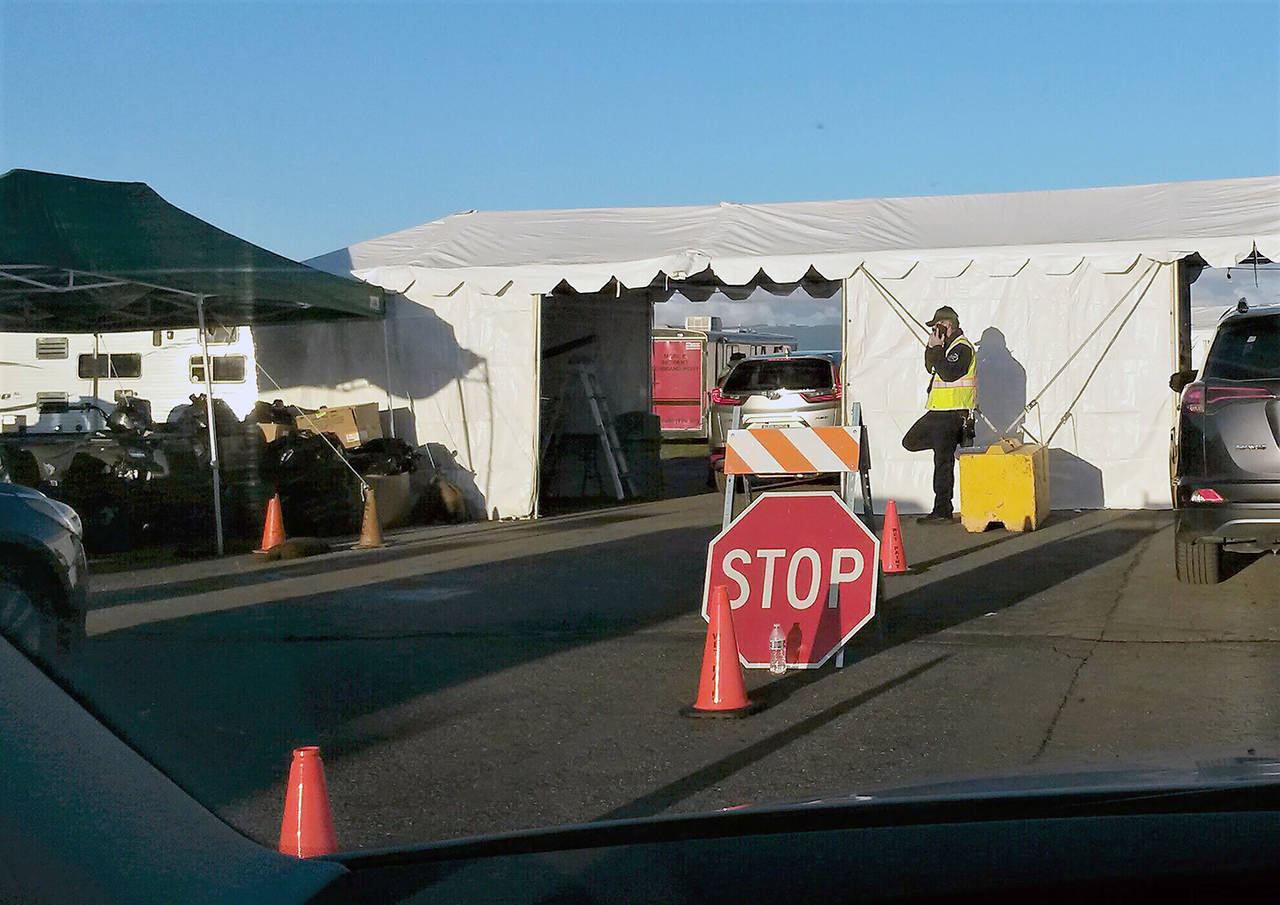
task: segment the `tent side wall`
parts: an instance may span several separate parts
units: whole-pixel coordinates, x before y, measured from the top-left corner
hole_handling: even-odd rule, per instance
[[[262,379],[264,397],[273,394],[305,407],[377,402],[381,408],[393,407],[397,435],[416,446],[427,445],[446,475],[465,492],[474,516],[492,518],[526,517],[533,514],[536,489],[537,369],[537,295],[513,291],[491,296],[465,285],[450,294],[432,294],[425,281],[416,284],[410,268],[393,268],[397,273],[365,275],[370,282],[388,286],[409,286],[407,295],[388,294],[387,326],[380,323],[348,323],[254,330],[258,360],[281,387],[280,391],[268,390],[272,382]]]
[[[956,308],[966,334],[978,347],[979,407],[1002,432],[1083,343],[1084,348],[1027,416],[1026,427],[1043,442],[1053,431],[1127,314],[1134,312],[1049,447],[1052,508],[1165,508],[1169,506],[1168,448],[1173,399],[1167,380],[1178,364],[1173,312],[1177,297],[1178,266],[1142,259],[1127,265],[1084,259],[1073,268],[1031,261],[1002,275],[972,264],[965,269],[920,263],[908,271],[870,273],[922,323],[942,304]],[[932,459],[928,453],[906,453],[899,441],[924,409],[928,379],[923,367],[923,347],[863,270],[848,279],[845,330],[847,401],[861,401],[872,444],[873,486],[878,507],[891,498],[905,511],[926,511],[931,506]],[[994,432],[979,420],[976,449],[995,441]]]

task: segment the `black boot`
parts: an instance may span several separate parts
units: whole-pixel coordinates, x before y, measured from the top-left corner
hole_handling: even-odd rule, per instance
[[[925,515],[919,516],[916,520],[918,524],[941,523],[949,523],[953,521],[953,515],[950,513],[931,512]]]

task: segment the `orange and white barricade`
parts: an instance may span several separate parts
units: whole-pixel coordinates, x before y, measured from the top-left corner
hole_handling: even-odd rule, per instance
[[[742,428],[737,425],[740,414],[735,411],[735,424],[727,433],[724,466],[726,481],[724,517],[722,527],[727,528],[733,517],[733,503],[739,479],[750,500],[754,478],[798,477],[823,474],[841,474],[841,497],[854,510],[853,490],[858,489],[864,523],[875,531],[870,481],[870,461],[866,427],[861,420],[860,406],[855,402],[851,414],[852,427]]]

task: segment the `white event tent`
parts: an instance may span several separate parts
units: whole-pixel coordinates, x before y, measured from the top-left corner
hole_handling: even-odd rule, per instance
[[[356,324],[299,328],[258,356],[298,403],[377,401],[411,413],[414,440],[449,444],[490,516],[523,517],[537,512],[540,396],[553,394],[560,357],[543,360],[542,352],[589,337],[614,413],[649,406],[648,336],[653,305],[677,290],[692,298],[716,288],[740,298],[759,286],[783,296],[798,286],[843,298],[845,403],[860,402],[871,436],[876,503],[893,497],[904,511],[924,509],[930,501],[931,457],[902,450],[899,439],[923,408],[925,384],[918,327],[938,305],[952,305],[979,348],[979,400],[985,417],[980,443],[1007,428],[1051,443],[1052,504],[1057,508],[1164,507],[1169,503],[1167,459],[1173,400],[1168,375],[1190,363],[1189,286],[1201,268],[1280,258],[1280,176],[1179,183],[982,195],[681,207],[461,213],[311,259],[310,265],[377,284],[393,294],[385,327]]]

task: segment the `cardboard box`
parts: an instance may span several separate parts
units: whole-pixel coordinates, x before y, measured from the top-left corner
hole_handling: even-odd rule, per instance
[[[319,433],[334,433],[345,448],[353,449],[372,439],[383,437],[377,402],[353,406],[323,407],[317,411],[299,416],[297,420],[298,428]]]
[[[263,434],[265,441],[268,443],[272,442],[280,437],[289,435],[293,433],[294,429],[293,425],[283,423],[263,422],[259,422],[258,426]]]

